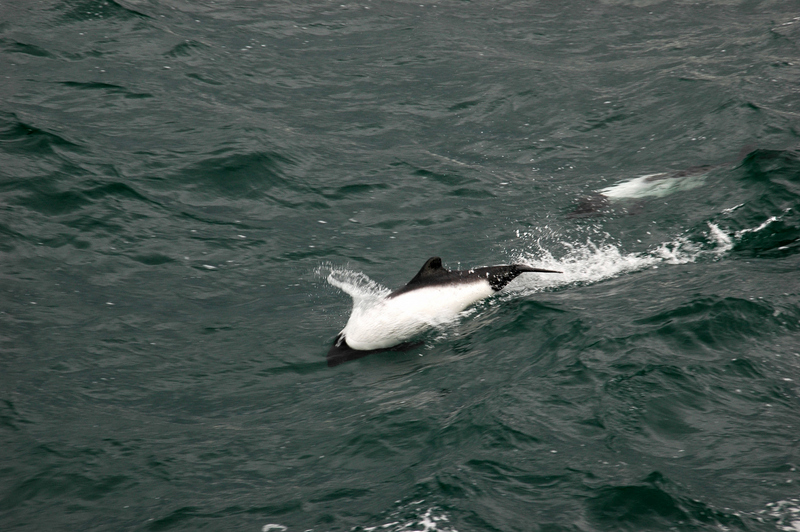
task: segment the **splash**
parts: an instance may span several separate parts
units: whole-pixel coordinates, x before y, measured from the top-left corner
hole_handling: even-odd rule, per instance
[[[459,532],[448,524],[449,520],[447,516],[437,508],[433,507],[428,509],[423,515],[410,519],[405,519],[393,521],[377,526],[364,528],[364,532],[373,532],[379,530],[385,530],[389,532]]]
[[[781,224],[793,224],[792,218],[796,215],[796,211],[790,207],[783,210],[781,214],[768,217],[766,220],[757,226],[752,228],[745,228],[737,231],[733,234],[737,240],[747,235],[769,230],[771,228],[773,229]]]
[[[330,270],[327,276],[327,282],[332,285],[338,288],[352,297],[354,302],[354,307],[368,307],[375,304],[387,296],[392,291],[372,280],[363,273],[341,268],[328,266],[318,268],[317,274],[321,275],[328,270]]]
[[[716,246],[715,254],[720,257],[733,249],[734,245],[733,238],[723,231],[716,225],[711,223],[707,223],[710,229],[709,236],[712,241]]]
[[[786,532],[800,532],[800,499],[792,498],[794,499],[782,500],[774,503],[770,503],[766,505],[768,509],[760,512],[776,522],[778,530]]]
[[[734,247],[734,239],[713,223],[708,223],[708,232],[702,232],[699,237],[680,236],[669,242],[659,244],[647,251],[625,253],[618,244],[608,241],[609,235],[600,236],[607,240],[597,245],[590,237],[582,244],[563,242],[559,243],[562,254],[556,258],[550,249],[545,249],[539,240],[535,240],[528,249],[512,255],[514,261],[562,271],[563,275],[553,276],[522,276],[516,282],[509,286],[509,291],[521,291],[528,293],[568,286],[592,284],[642,270],[656,268],[661,264],[670,264],[674,265],[691,263],[703,258],[720,259]]]
[[[754,228],[746,228],[738,231],[734,234],[738,238],[740,238],[746,234],[750,233],[754,233],[765,230],[771,224],[782,220],[782,216],[771,216],[761,224]]]
[[[538,291],[566,286],[591,284],[629,272],[637,271],[651,266],[659,262],[656,258],[633,253],[624,254],[617,245],[609,243],[596,244],[589,238],[584,244],[562,243],[565,253],[557,259],[550,250],[541,249],[537,246],[531,251],[524,251],[514,256],[514,262],[518,262],[561,271],[562,275],[542,276],[522,276],[510,286],[510,290]]]
[[[693,240],[685,236],[678,237],[674,241],[659,245],[650,253],[654,256],[669,264],[684,264],[694,262],[701,258],[720,258],[732,250],[734,245],[733,238],[727,234],[716,225],[708,222],[709,231],[704,233],[699,241]]]

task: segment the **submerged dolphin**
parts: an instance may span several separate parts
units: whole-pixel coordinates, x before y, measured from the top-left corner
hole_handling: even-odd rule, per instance
[[[586,197],[580,199],[575,210],[569,214],[570,218],[595,215],[599,214],[608,207],[613,200],[657,198],[666,196],[675,192],[694,189],[704,184],[706,175],[715,169],[726,165],[705,165],[692,167],[676,172],[666,172],[643,175],[599,190]]]
[[[571,218],[598,215],[610,206],[611,202],[616,200],[633,199],[659,198],[676,192],[694,189],[704,184],[706,176],[711,172],[719,168],[728,167],[741,161],[753,150],[753,145],[747,145],[741,149],[735,160],[719,164],[692,166],[680,171],[655,173],[644,175],[617,183],[611,186],[599,190],[586,197],[580,199],[575,210],[567,216]]]
[[[428,328],[448,322],[472,304],[490,296],[503,288],[520,274],[528,272],[561,273],[556,271],[529,267],[525,265],[505,265],[453,271],[445,269],[439,256],[428,259],[419,272],[404,286],[392,292],[376,304],[365,309],[355,306],[346,326],[337,336],[327,355],[328,366],[333,366],[380,351],[402,351],[420,344],[407,341]]]

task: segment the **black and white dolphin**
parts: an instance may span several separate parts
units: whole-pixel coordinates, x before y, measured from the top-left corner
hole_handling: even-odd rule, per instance
[[[504,265],[453,271],[445,269],[439,256],[428,259],[419,272],[407,284],[391,293],[375,304],[365,307],[356,304],[346,325],[337,336],[327,355],[328,366],[333,366],[380,351],[402,351],[419,344],[408,341],[426,329],[451,321],[461,312],[471,305],[499,291],[521,274],[528,272],[561,273],[556,271],[536,268],[524,265]]]
[[[706,178],[712,171],[722,168],[729,167],[742,161],[753,151],[754,145],[747,145],[742,148],[734,160],[718,164],[692,166],[679,171],[661,172],[643,175],[623,181],[596,191],[585,197],[580,199],[576,209],[567,216],[571,218],[602,215],[616,200],[645,200],[649,198],[660,198],[676,192],[687,191],[704,185]]]

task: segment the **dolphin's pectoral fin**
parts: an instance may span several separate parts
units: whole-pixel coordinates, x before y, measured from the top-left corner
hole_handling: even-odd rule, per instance
[[[379,349],[367,350],[358,350],[351,348],[340,334],[328,352],[327,357],[327,363],[328,367],[333,367],[348,361],[360,359],[369,355],[382,352],[401,352],[410,350],[425,344],[421,341],[417,341],[405,342],[392,347]]]

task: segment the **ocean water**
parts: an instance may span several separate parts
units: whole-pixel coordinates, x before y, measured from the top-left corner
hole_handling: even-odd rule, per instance
[[[0,5],[0,530],[274,531],[799,531],[800,521],[800,15],[796,1],[625,1],[525,2],[44,0]],[[329,369],[324,356],[354,305],[404,284],[435,254],[451,269],[520,262],[564,274],[527,274],[451,322],[425,332],[414,350],[374,354]]]

